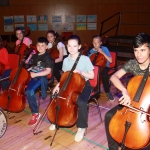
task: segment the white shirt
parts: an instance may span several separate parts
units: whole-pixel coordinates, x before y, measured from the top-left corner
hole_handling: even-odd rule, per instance
[[[57,47],[58,51],[60,48],[63,48],[63,56],[67,55],[67,51],[64,44],[62,42],[58,42]]]

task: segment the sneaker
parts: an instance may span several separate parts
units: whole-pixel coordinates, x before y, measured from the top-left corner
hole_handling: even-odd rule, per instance
[[[37,114],[32,114],[32,117],[29,122],[28,125],[32,126],[33,125],[37,124],[38,121],[41,116],[41,114],[39,113]]]
[[[86,128],[78,128],[78,130],[75,136],[75,140],[76,142],[80,142],[83,138],[85,133]]]
[[[113,102],[115,100],[112,94],[111,93],[111,92],[107,93],[106,92],[107,98],[108,96],[109,101]]]
[[[50,131],[51,129],[51,131],[56,129],[56,125],[55,124],[51,124],[49,128]]]

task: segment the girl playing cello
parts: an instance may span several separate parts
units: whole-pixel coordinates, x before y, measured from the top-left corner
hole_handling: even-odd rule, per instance
[[[21,28],[16,28],[15,31],[16,37],[18,38],[16,42],[15,54],[16,53],[17,53],[21,55],[21,60],[20,60],[21,62],[24,56],[24,53],[26,49],[26,48],[30,48],[31,43],[32,45],[32,40],[30,38],[26,37],[24,37],[25,35],[23,34],[25,34],[22,30]],[[31,56],[28,57],[30,58],[26,60],[25,63],[28,63],[31,58]]]
[[[5,78],[10,76],[10,73],[11,71],[8,59],[8,52],[6,48],[4,47],[3,46],[3,42],[0,36],[0,60],[1,70],[4,66],[4,72],[3,72],[1,77],[0,78],[1,79]],[[10,84],[9,80],[5,80],[7,81],[2,81],[0,82],[2,89],[2,91],[1,92],[8,88]]]
[[[16,28],[15,33],[17,38],[18,38],[16,42],[16,47],[19,43],[20,45],[20,43],[23,39],[23,43],[28,47],[30,47],[31,43],[32,45],[32,40],[30,38],[26,37],[24,37],[24,34],[21,28]]]
[[[64,44],[60,41],[59,42],[59,37],[58,33],[52,30],[49,30],[47,33],[47,39],[49,42],[49,44],[52,44],[52,49],[55,48],[55,50],[59,52],[58,56],[59,57],[55,59],[55,65],[54,63],[53,73],[58,82],[60,81],[61,76],[59,70],[63,69],[62,68],[62,63],[64,58],[67,57],[67,52]],[[54,53],[50,54],[53,55],[53,54]],[[54,57],[52,56],[51,56],[52,58]]]
[[[112,75],[110,79],[111,81],[114,85],[117,88],[122,92],[122,96],[119,100],[119,103],[125,105],[129,106],[131,102],[131,100],[127,90],[123,85],[119,79],[127,73],[131,73],[135,76],[139,75],[143,75],[145,72],[150,63],[150,38],[147,34],[143,33],[138,33],[140,34],[136,35],[133,41],[133,46],[135,58],[136,59],[130,60],[119,70],[114,74]],[[114,116],[117,111],[117,110],[121,110],[124,107],[121,105],[117,105],[106,113],[105,118],[105,124],[106,132],[108,143],[109,150],[118,150],[118,144],[111,136],[109,130],[109,126],[111,118]],[[150,149],[150,145],[147,149],[148,150]]]
[[[81,56],[75,70],[74,69],[74,73],[77,73],[84,77],[86,81],[85,86],[82,92],[79,96],[77,100],[78,109],[78,113],[77,126],[78,130],[75,136],[75,140],[76,142],[80,142],[83,138],[85,131],[88,125],[87,123],[88,113],[87,105],[92,88],[88,80],[94,78],[94,74],[93,70],[94,68],[90,60],[87,56],[81,55]],[[75,61],[79,54],[78,50],[81,48],[81,44],[79,36],[73,35],[69,37],[67,46],[68,50],[69,54],[70,53],[68,57],[64,59],[63,64],[62,70],[65,72],[68,71],[70,71]],[[55,92],[59,92],[59,82],[55,87],[53,91],[53,95]],[[55,130],[56,125],[52,124],[51,125],[49,128],[51,130]]]

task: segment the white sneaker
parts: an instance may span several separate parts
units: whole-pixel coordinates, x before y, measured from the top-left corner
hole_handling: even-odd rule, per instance
[[[78,130],[75,136],[75,141],[78,142],[79,142],[83,139],[86,128],[78,128]]]
[[[49,128],[50,131],[51,129],[51,131],[56,129],[56,125],[55,124],[51,124]]]

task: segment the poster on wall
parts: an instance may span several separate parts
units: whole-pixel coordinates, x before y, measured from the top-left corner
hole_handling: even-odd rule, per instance
[[[65,22],[73,22],[74,24],[75,20],[75,15],[65,15]]]
[[[97,30],[97,23],[87,23],[87,30]]]
[[[76,18],[76,22],[86,22],[86,15],[77,15]]]
[[[38,24],[38,30],[41,31],[47,31],[48,29],[48,24]]]
[[[39,15],[38,18],[38,23],[47,23],[48,21],[48,16],[46,15]]]
[[[21,28],[21,30],[25,30],[25,28],[24,24],[15,24],[15,28]]]
[[[87,15],[87,22],[97,22],[97,15]]]
[[[19,23],[24,22],[24,16],[22,15],[18,15],[20,16],[14,16],[14,21],[15,23]]]
[[[36,23],[37,19],[36,21],[36,15],[27,15],[27,23]]]
[[[72,23],[65,23],[63,27],[64,30],[66,31],[70,30],[74,30],[74,24]]]
[[[12,25],[4,25],[4,32],[14,32],[14,26]]]
[[[58,16],[52,16],[52,23],[58,22],[62,22],[62,16],[60,15],[56,15]]]
[[[27,24],[27,27],[29,27],[31,31],[36,31],[37,29],[37,25],[35,24]]]
[[[12,25],[14,22],[14,17],[12,16],[4,16],[4,25]]]
[[[77,30],[86,30],[86,23],[77,23]]]
[[[62,30],[62,23],[57,22],[59,23],[55,22],[53,24],[52,22],[53,30],[54,30],[58,31],[56,30]]]

